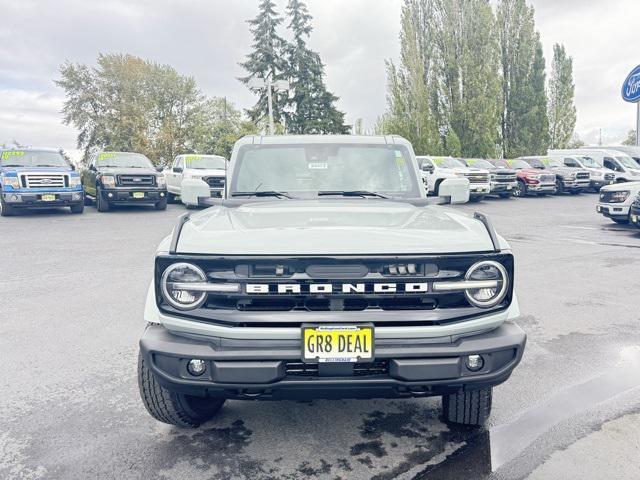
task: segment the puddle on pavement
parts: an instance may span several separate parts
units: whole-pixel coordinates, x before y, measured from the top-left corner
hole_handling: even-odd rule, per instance
[[[465,439],[465,445],[446,458],[443,462],[426,469],[415,477],[416,480],[426,478],[432,480],[461,478],[472,473],[472,478],[485,478],[515,458],[539,437],[559,423],[577,414],[582,413],[599,404],[640,386],[640,346],[622,348],[621,354],[622,363],[606,373],[583,383],[572,386],[560,392],[546,402],[526,412],[512,422],[488,430],[483,430]]]

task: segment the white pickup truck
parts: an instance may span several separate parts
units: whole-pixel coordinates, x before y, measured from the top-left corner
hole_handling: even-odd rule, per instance
[[[209,187],[211,197],[221,197],[224,189],[226,173],[226,165],[227,161],[224,157],[213,155],[206,155],[187,154],[176,156],[171,166],[164,171],[167,187],[169,204],[175,202],[176,198],[181,196],[182,190],[182,184],[184,180],[203,180]]]
[[[421,156],[416,158],[420,165],[421,173],[429,194],[439,195],[439,187],[443,180],[450,178],[465,178],[469,181],[470,191],[470,201],[474,202],[482,200],[485,196],[490,194],[491,189],[490,174],[488,170],[479,168],[467,167],[464,163],[457,159],[452,157],[441,157]]]

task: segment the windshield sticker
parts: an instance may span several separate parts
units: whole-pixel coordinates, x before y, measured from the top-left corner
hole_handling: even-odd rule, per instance
[[[506,160],[506,162],[509,166],[513,166],[514,162],[514,160]]]
[[[315,169],[324,170],[328,169],[328,163],[324,162],[312,162],[308,164],[308,169]]]
[[[466,161],[467,165],[472,166],[470,165],[474,165],[476,162],[476,160],[475,159],[467,159]]]
[[[189,155],[185,156],[185,162],[188,163],[192,163],[197,161],[201,159],[201,155]]]
[[[551,162],[551,160],[547,158],[545,158],[540,161],[545,165],[549,165]]]
[[[113,153],[102,153],[100,154],[99,154],[97,159],[98,161],[110,158],[115,158],[117,154]]]
[[[26,152],[22,151],[4,151],[2,154],[2,159],[5,160],[15,156],[24,156]]]
[[[444,160],[444,158],[435,158],[432,160],[435,165],[440,166],[443,164]]]

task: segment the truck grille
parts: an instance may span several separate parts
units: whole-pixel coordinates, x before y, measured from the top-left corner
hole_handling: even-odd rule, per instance
[[[488,313],[469,304],[462,290],[435,291],[433,285],[441,281],[461,281],[470,266],[481,259],[491,258],[503,263],[508,271],[512,272],[513,258],[510,254],[488,254],[436,256],[418,258],[392,257],[377,259],[305,258],[283,258],[277,259],[248,257],[245,261],[226,258],[193,260],[206,274],[211,283],[232,283],[240,285],[238,291],[208,292],[203,306],[188,312],[188,316],[202,321],[240,326],[278,326],[299,327],[302,323],[319,322],[353,321],[401,325],[453,321],[480,313]],[[168,265],[175,263],[171,256],[159,256],[156,260],[156,287]],[[160,309],[171,315],[185,315],[165,302],[158,287],[156,295]],[[510,301],[510,292],[502,305],[493,308],[503,309]],[[385,286],[394,285],[393,290],[383,290]]]
[[[615,174],[613,173],[605,173],[604,176],[605,181],[611,181],[615,180]]]
[[[212,188],[220,188],[220,189],[224,188],[225,182],[225,177],[223,176],[210,176],[212,177],[207,177],[204,179],[208,185]]]
[[[555,184],[556,177],[555,175],[547,174],[541,174],[539,178],[540,183],[550,183]]]
[[[63,174],[44,174],[35,173],[31,174],[27,174],[21,175],[21,183],[23,188],[61,188],[68,187],[69,182],[68,180],[68,176]]]
[[[580,180],[589,180],[590,176],[591,175],[587,172],[579,172],[576,174],[576,178]]]
[[[493,181],[499,183],[511,183],[515,182],[517,178],[516,174],[504,173],[494,173],[492,179]]]
[[[153,175],[118,175],[118,185],[125,187],[152,187],[156,185],[156,177]]]
[[[488,183],[488,176],[487,174],[475,173],[469,173],[464,175],[469,181],[472,184],[484,184]]]

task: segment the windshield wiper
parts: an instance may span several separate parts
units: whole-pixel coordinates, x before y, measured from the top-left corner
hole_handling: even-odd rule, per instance
[[[63,167],[60,165],[43,164],[42,164],[37,164],[36,167]]]
[[[2,164],[0,167],[27,167],[26,165],[14,164]]]
[[[294,198],[285,192],[275,191],[255,191],[253,192],[233,192],[230,196],[237,197],[249,197],[253,196],[260,197],[275,197],[279,198],[282,197],[290,199]]]
[[[388,199],[389,197],[376,192],[367,191],[363,190],[355,190],[351,191],[319,191],[317,196],[331,196],[358,197],[375,197],[379,198]]]

